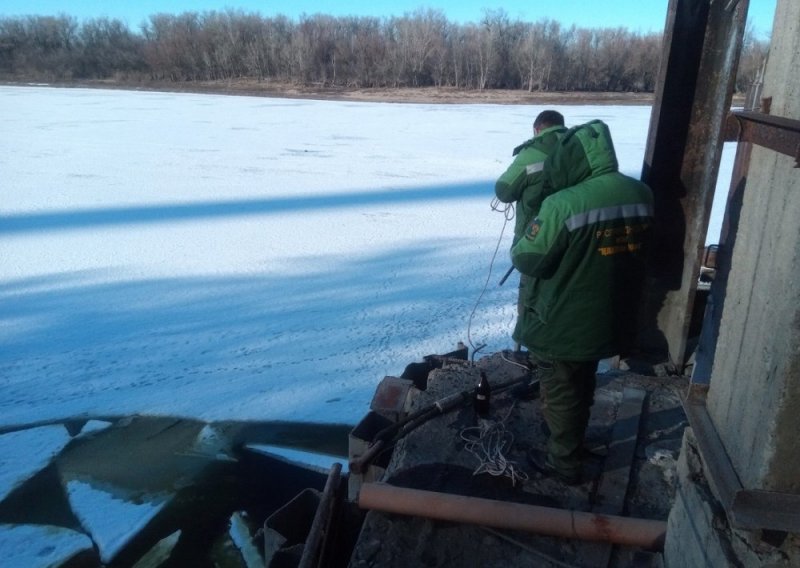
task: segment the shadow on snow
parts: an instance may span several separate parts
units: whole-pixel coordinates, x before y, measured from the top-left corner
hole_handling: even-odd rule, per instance
[[[487,255],[476,254],[475,243],[444,242],[395,250],[360,259],[343,258],[317,272],[300,276],[265,274],[218,277],[190,277],[97,283],[94,272],[88,271],[17,280],[0,285],[0,321],[6,330],[0,360],[0,405],[4,424],[40,419],[74,413],[178,415],[209,420],[238,419],[354,423],[366,412],[375,387],[384,375],[400,373],[406,364],[426,354],[451,350],[460,339],[466,341],[468,319],[486,277]],[[509,347],[516,287],[509,282],[499,290],[494,283],[484,298],[472,324],[472,337],[494,349]]]
[[[14,234],[46,230],[65,230],[104,226],[125,225],[137,223],[168,223],[176,221],[258,215],[269,215],[302,211],[428,201],[461,200],[468,198],[489,198],[492,194],[493,181],[416,188],[407,188],[333,194],[307,195],[301,196],[202,202],[166,205],[156,205],[86,209],[40,213],[25,213],[0,216],[0,234]]]

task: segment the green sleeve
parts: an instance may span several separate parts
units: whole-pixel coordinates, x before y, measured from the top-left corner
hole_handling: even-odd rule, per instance
[[[495,185],[495,192],[498,199],[505,203],[512,203],[520,200],[524,189],[536,181],[536,177],[541,177],[541,170],[547,155],[532,146],[527,146],[518,154],[508,168],[498,179]]]

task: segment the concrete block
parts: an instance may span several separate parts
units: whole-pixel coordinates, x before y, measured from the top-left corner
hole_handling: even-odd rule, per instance
[[[370,409],[394,422],[396,422],[403,418],[407,413],[409,401],[409,394],[414,386],[413,380],[400,378],[392,376],[386,376],[379,384],[374,394],[370,405]]]
[[[800,372],[800,224],[800,179],[794,158],[756,145],[752,153],[740,217],[736,229],[719,336],[711,378],[708,406],[711,417],[743,486],[750,489],[800,494],[800,454],[797,450],[797,433],[800,428]],[[800,3],[795,0],[778,0],[762,96],[772,98],[771,115],[800,120]]]

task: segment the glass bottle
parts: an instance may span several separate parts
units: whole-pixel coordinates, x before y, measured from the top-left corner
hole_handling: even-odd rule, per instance
[[[481,417],[487,416],[489,412],[491,390],[489,382],[485,372],[481,370],[480,375],[480,379],[475,389],[474,398],[474,406],[476,414]]]

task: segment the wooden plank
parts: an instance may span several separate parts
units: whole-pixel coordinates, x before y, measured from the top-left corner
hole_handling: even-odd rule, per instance
[[[630,480],[631,471],[637,443],[641,414],[646,394],[643,389],[624,387],[623,396],[612,431],[612,437],[604,464],[603,472],[596,494],[596,502],[592,512],[611,515],[618,515],[622,513]],[[613,548],[613,544],[590,543],[581,547],[579,554],[581,560],[580,565],[589,568],[604,568],[608,566]]]
[[[641,413],[646,393],[643,389],[625,387],[623,391],[623,399],[620,405],[612,433],[612,438],[604,465],[604,471],[597,492],[598,499],[593,511],[605,514],[620,514],[623,508],[630,479],[631,467],[637,442]]]

